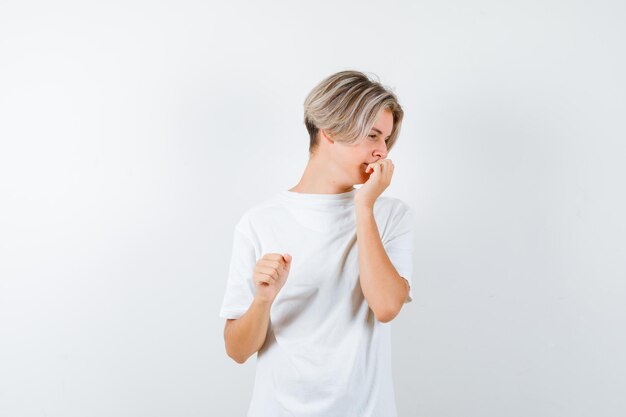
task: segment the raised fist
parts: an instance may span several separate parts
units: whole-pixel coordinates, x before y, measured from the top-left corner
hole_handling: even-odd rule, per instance
[[[257,261],[253,275],[253,279],[256,289],[256,297],[266,301],[273,302],[278,293],[285,283],[289,273],[292,258],[290,254],[271,253],[266,253]]]

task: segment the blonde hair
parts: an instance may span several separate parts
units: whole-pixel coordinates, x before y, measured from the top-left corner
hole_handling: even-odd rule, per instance
[[[314,153],[318,146],[318,131],[323,130],[337,142],[353,143],[364,138],[372,128],[380,110],[387,109],[391,111],[393,116],[393,128],[387,143],[388,152],[394,146],[399,134],[404,112],[393,92],[378,82],[371,79],[362,72],[351,70],[338,72],[325,78],[309,93],[304,102],[304,121],[310,137],[309,154]]]

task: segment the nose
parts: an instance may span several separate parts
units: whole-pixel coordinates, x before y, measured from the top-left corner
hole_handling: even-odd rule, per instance
[[[387,157],[388,151],[387,146],[385,142],[383,142],[383,145],[377,147],[374,152],[374,156],[378,156],[379,158],[377,159],[384,159]]]

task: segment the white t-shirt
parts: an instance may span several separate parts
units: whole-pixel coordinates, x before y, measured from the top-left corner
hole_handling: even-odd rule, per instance
[[[247,417],[397,417],[392,377],[390,325],[377,320],[369,307],[359,284],[358,253],[354,196],[358,189],[338,194],[311,194],[283,191],[246,211],[235,227],[231,261],[225,294],[220,312],[221,318],[239,318],[248,310],[256,290],[252,278],[257,260],[267,253],[288,253],[293,257],[289,276],[271,306],[269,327],[265,342],[257,354],[255,383]],[[374,215],[384,248],[396,270],[411,286],[413,238],[413,222],[411,207],[397,198],[379,196],[374,205]],[[411,288],[405,303],[413,300]]]

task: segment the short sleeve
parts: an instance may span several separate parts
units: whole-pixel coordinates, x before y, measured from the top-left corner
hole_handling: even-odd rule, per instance
[[[400,276],[407,280],[409,287],[409,291],[405,304],[413,300],[412,285],[413,263],[414,232],[413,213],[410,206],[405,204],[400,214],[394,216],[386,241],[383,245],[390,260],[396,269]]]
[[[251,239],[246,235],[236,226],[233,235],[233,242],[226,287],[220,311],[219,316],[223,318],[230,318],[235,319],[240,317],[246,312],[253,301],[255,292],[254,284],[252,279],[256,261],[255,249]]]

